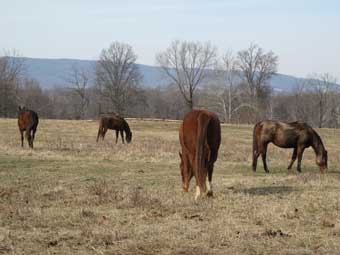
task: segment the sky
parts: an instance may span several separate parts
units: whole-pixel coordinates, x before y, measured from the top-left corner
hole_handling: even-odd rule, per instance
[[[340,1],[335,0],[199,0],[61,0],[1,0],[0,15],[0,50],[16,49],[23,57],[44,58],[59,58],[98,59],[102,49],[108,47],[114,40],[130,44],[138,56],[137,63],[155,65],[155,54],[167,48],[173,40],[208,41],[217,46],[220,56],[228,50],[236,52],[247,48],[252,43],[257,44],[266,51],[272,50],[279,58],[279,73],[304,77],[314,73],[330,73],[340,81]]]

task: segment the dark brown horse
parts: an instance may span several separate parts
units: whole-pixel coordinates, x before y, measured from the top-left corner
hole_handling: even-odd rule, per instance
[[[110,116],[102,116],[100,119],[99,124],[99,128],[97,138],[97,143],[100,136],[102,137],[102,140],[104,140],[105,135],[108,129],[116,130],[116,144],[118,141],[119,132],[120,132],[122,141],[122,143],[124,143],[124,139],[123,132],[124,130],[126,137],[126,143],[130,143],[132,139],[132,133],[127,122],[126,122],[124,118],[117,116],[112,115]]]
[[[36,130],[39,122],[39,119],[37,113],[24,107],[22,109],[19,105],[18,118],[18,124],[19,130],[21,134],[21,144],[22,148],[24,145],[23,140],[24,142],[24,136],[23,134],[25,130],[25,135],[29,145],[29,147],[33,148],[33,141],[35,137]]]
[[[320,137],[315,130],[305,123],[301,122],[294,122],[288,123],[266,120],[267,121],[262,121],[256,124],[253,131],[253,171],[256,171],[257,161],[258,157],[261,153],[265,172],[269,172],[266,162],[267,145],[271,142],[277,146],[283,148],[292,148],[294,149],[291,161],[287,169],[290,170],[297,157],[298,159],[297,171],[301,172],[301,162],[303,153],[305,148],[312,147],[316,155],[316,163],[319,167],[322,174],[327,168],[327,152]]]
[[[199,197],[201,192],[205,192],[207,188],[207,195],[212,197],[212,178],[214,163],[217,159],[219,146],[220,146],[221,138],[220,122],[216,114],[203,110],[193,110],[185,116],[179,131],[179,138],[182,149],[182,153],[179,153],[181,160],[180,166],[182,179],[183,190],[187,192],[189,188],[189,184],[192,177],[195,176],[196,182],[196,190],[195,201]],[[208,174],[208,181],[206,185],[206,177]]]

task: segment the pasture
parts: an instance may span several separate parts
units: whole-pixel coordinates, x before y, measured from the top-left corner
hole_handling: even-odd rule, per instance
[[[214,198],[200,198],[199,203],[194,203],[195,183],[192,179],[189,194],[182,193],[178,152],[180,148],[178,137],[179,122],[169,122],[128,120],[133,135],[131,144],[115,144],[114,133],[109,130],[103,142],[95,143],[99,122],[93,121],[40,120],[34,143],[34,150],[29,149],[26,141],[22,150],[16,119],[0,119],[0,254],[216,254],[340,254],[340,130],[324,129],[318,131],[329,153],[329,168],[327,174],[321,175],[315,163],[314,153],[310,148],[306,150],[302,163],[302,174],[297,173],[295,164],[291,173],[286,170],[293,151],[279,148],[269,145],[267,158],[270,174],[265,174],[260,159],[256,174],[251,171],[252,126],[240,125],[222,125],[222,141],[213,176]]]

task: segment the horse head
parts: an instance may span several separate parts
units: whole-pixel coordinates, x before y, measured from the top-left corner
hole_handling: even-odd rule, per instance
[[[126,132],[126,142],[129,143],[131,142],[132,138],[132,132]]]
[[[328,166],[328,154],[327,150],[324,150],[321,154],[316,157],[316,164],[319,166],[320,170],[322,173],[326,171],[324,170],[327,170]]]

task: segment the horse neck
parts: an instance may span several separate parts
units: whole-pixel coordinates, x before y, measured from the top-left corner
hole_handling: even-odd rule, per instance
[[[323,155],[323,154],[325,150],[325,149],[320,137],[319,136],[314,130],[313,133],[313,138],[312,147],[316,155]]]

